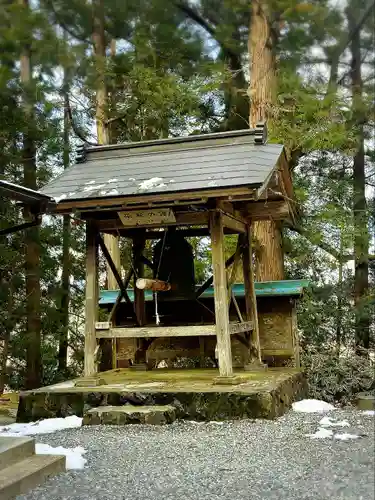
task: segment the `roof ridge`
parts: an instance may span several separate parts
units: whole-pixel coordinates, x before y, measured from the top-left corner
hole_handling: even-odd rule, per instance
[[[201,134],[166,138],[142,141],[120,143],[116,144],[89,146],[85,144],[78,148],[77,162],[81,162],[85,160],[86,153],[92,152],[118,150],[125,149],[133,149],[150,146],[158,146],[191,142],[197,142],[215,139],[250,136],[254,136],[254,144],[259,145],[264,145],[267,141],[267,128],[265,123],[260,123],[254,128],[203,134]]]

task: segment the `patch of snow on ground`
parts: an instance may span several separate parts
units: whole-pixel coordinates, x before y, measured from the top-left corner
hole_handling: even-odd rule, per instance
[[[109,183],[117,182],[119,180],[116,178],[112,178],[107,181]]]
[[[349,427],[350,425],[348,421],[347,420],[337,421],[329,417],[324,417],[320,420],[319,424],[320,426],[327,427]]]
[[[375,416],[375,410],[366,410],[361,413],[364,415],[371,416]]]
[[[334,439],[335,439],[344,441],[357,439],[361,436],[357,435],[348,433],[343,433],[341,434],[335,434]]]
[[[73,415],[65,418],[54,418],[42,420],[38,422],[24,423],[26,424],[16,423],[4,426],[0,426],[0,435],[5,436],[10,436],[14,437],[21,436],[25,436],[43,434],[47,434],[66,429],[77,428],[82,426],[82,418]]]
[[[312,439],[321,439],[332,438],[333,436],[333,432],[332,430],[321,427],[313,434],[307,434],[306,436],[311,438]]]
[[[87,461],[82,455],[87,451],[81,447],[71,448],[57,447],[53,447],[47,444],[37,443],[36,442],[35,449],[36,454],[45,455],[66,455],[66,469],[83,469]]]
[[[306,399],[293,403],[292,406],[293,410],[297,412],[308,413],[322,413],[330,411],[335,410],[334,406],[326,402],[318,400],[310,399]]]

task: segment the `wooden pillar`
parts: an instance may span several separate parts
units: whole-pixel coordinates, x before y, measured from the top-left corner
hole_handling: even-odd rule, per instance
[[[104,371],[117,368],[117,338],[112,339],[101,339],[102,361],[100,370]],[[119,237],[109,234],[104,234],[103,239],[116,268],[121,276],[121,259],[119,243]],[[107,290],[118,290],[119,288],[116,278],[113,273],[108,262],[106,264],[107,286]]]
[[[243,270],[245,293],[246,316],[248,321],[251,320],[253,323],[252,348],[256,350],[256,354],[257,360],[261,362],[261,355],[259,335],[259,327],[256,296],[255,290],[254,273],[253,257],[252,246],[252,229],[251,224],[247,224],[247,232],[243,236],[244,243],[243,248]]]
[[[134,293],[135,311],[139,326],[144,326],[146,322],[145,297],[145,289],[140,289],[135,285],[136,279],[144,277],[144,264],[141,257],[143,254],[145,247],[145,230],[139,230],[133,239],[133,266],[135,271],[134,286]],[[146,339],[141,338],[137,340],[137,349],[135,357],[135,363],[146,363],[147,340]]]
[[[94,221],[89,220],[86,224],[86,287],[85,310],[85,335],[84,358],[84,375],[89,376],[94,375],[97,371],[97,366],[95,360],[95,353],[97,344],[95,326],[98,316],[98,301],[99,297],[98,288],[98,257],[97,228]]]
[[[224,237],[222,215],[219,211],[210,213],[210,224],[213,274],[215,305],[216,333],[220,377],[232,377],[233,373],[232,368],[231,340],[229,330],[228,298],[224,251]]]

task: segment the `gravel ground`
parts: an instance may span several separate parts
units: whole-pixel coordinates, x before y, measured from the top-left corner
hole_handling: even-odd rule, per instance
[[[69,447],[82,446],[86,449],[87,466],[84,470],[67,472],[49,480],[45,484],[26,495],[18,497],[18,500],[147,500],[152,499],[175,500],[249,500],[268,499],[287,500],[319,499],[374,500],[374,418],[354,410],[337,410],[328,414],[336,420],[347,419],[352,426],[335,431],[361,434],[359,439],[348,441],[311,439],[305,435],[316,432],[321,415],[290,412],[276,421],[242,421],[202,424],[182,422],[163,427],[137,426],[111,427],[86,427],[37,437],[37,441],[52,445]]]

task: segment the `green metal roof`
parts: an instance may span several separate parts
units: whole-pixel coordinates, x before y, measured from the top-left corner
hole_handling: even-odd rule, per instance
[[[285,280],[281,281],[255,282],[256,296],[258,297],[296,296],[301,296],[304,290],[310,283],[306,280]],[[100,290],[100,296],[99,305],[107,305],[114,304],[120,290]],[[244,297],[244,284],[236,284],[232,287],[235,297]],[[204,298],[214,298],[214,287],[210,287],[200,296]],[[151,301],[153,297],[152,291],[145,291],[145,301]],[[128,293],[131,300],[134,300],[134,294],[133,289],[129,289]]]

